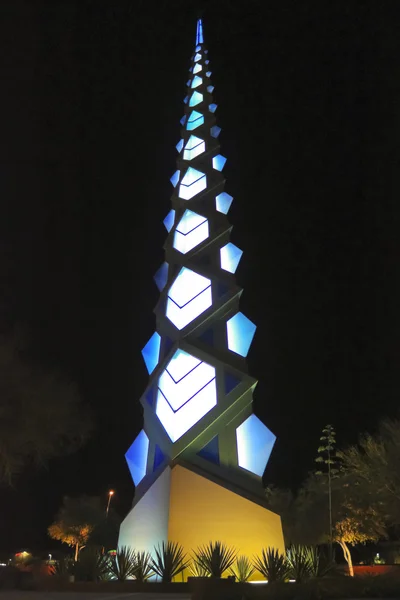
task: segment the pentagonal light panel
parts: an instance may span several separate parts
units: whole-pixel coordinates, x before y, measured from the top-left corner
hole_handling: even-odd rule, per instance
[[[149,439],[144,430],[142,430],[135,439],[133,443],[125,455],[126,460],[135,486],[137,486],[146,474],[146,470],[149,444]]]
[[[229,210],[233,200],[233,197],[225,192],[223,192],[216,196],[216,210],[224,214],[227,214]]]
[[[182,139],[177,143],[176,148],[179,154],[181,152],[184,144],[184,140]]]
[[[209,227],[207,218],[200,215],[190,210],[186,210],[177,226],[174,236],[174,240],[173,245],[175,249],[185,254],[209,237]]]
[[[194,91],[190,98],[189,102],[189,106],[192,107],[196,106],[202,102],[203,100],[203,94],[200,93],[196,91]]]
[[[154,276],[154,280],[160,292],[161,291],[162,291],[165,286],[167,282],[168,276],[168,263],[164,262],[157,271]]]
[[[181,181],[179,188],[179,197],[186,200],[190,199],[202,191],[207,187],[207,179],[204,173],[193,168],[189,167]]]
[[[221,172],[226,162],[226,158],[223,156],[219,154],[212,159],[213,168]]]
[[[191,83],[191,88],[194,89],[198,87],[202,84],[202,78],[196,75],[195,75]]]
[[[161,338],[159,334],[156,331],[149,340],[142,350],[142,355],[146,365],[149,374],[151,374],[157,365],[159,361]]]
[[[249,320],[243,313],[239,312],[227,321],[227,331],[228,349],[244,357],[248,356],[247,355],[256,330],[256,325]]]
[[[202,70],[202,66],[201,65],[197,63],[194,67],[193,70],[193,74],[196,74]]]
[[[170,180],[174,188],[177,184],[179,180],[180,172],[178,169],[171,177]]]
[[[175,210],[173,209],[171,209],[163,221],[163,223],[167,231],[168,231],[169,233],[173,226],[175,218]]]
[[[236,430],[238,463],[240,467],[257,475],[262,477],[267,464],[276,439],[276,436],[252,413]]]
[[[220,260],[221,268],[231,273],[235,273],[238,265],[240,261],[243,251],[234,244],[230,242],[223,246],[220,250]]]
[[[190,323],[211,306],[212,302],[211,280],[185,267],[183,267],[169,290],[166,307],[166,315],[173,324],[180,330]]]
[[[205,152],[205,144],[204,140],[196,136],[191,135],[188,141],[185,146],[184,150],[183,155],[184,160],[192,160],[197,156]]]
[[[195,110],[193,110],[189,116],[186,126],[186,129],[190,131],[195,129],[200,126],[204,124],[204,117],[202,114]]]
[[[178,349],[159,378],[156,409],[156,413],[169,437],[174,443],[216,405],[217,399],[215,376],[215,368],[182,350]]]

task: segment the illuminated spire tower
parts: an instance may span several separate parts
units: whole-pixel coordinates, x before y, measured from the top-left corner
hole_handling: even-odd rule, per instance
[[[185,100],[185,113],[181,120],[181,138],[177,145],[177,170],[170,179],[174,188],[171,200],[172,208],[163,221],[168,233],[165,245],[165,260],[154,277],[160,292],[160,299],[155,309],[157,328],[141,353],[151,378],[141,400],[144,411],[144,426],[125,456],[136,488],[133,506],[121,526],[119,544],[152,551],[155,544],[167,539],[182,543],[188,552],[200,544],[219,539],[234,546],[251,556],[267,545],[284,549],[280,518],[265,508],[261,479],[276,438],[252,412],[252,397],[257,381],[247,374],[246,359],[256,327],[238,308],[242,290],[236,283],[234,275],[243,252],[230,241],[231,225],[226,217],[233,199],[224,189],[225,181],[222,171],[226,160],[221,154],[218,138],[221,130],[216,123],[210,65],[203,39],[202,23],[199,19]]]

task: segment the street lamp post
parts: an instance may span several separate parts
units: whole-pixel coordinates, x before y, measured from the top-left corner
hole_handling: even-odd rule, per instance
[[[111,499],[114,494],[114,491],[112,490],[111,489],[108,493],[108,501],[106,511],[106,517],[108,517],[109,510],[110,506]]]

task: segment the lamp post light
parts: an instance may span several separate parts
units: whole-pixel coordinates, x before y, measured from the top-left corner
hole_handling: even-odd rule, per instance
[[[111,499],[114,494],[114,491],[112,490],[111,489],[108,493],[108,501],[106,511],[106,517],[108,517],[109,510],[110,506]]]

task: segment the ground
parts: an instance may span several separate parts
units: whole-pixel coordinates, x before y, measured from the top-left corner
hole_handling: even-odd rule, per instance
[[[113,593],[79,592],[44,592],[22,591],[1,591],[1,600],[120,600],[127,600],[131,598],[134,600],[164,600],[190,600],[190,594],[165,594],[147,593],[143,594],[139,593],[121,593],[117,594]]]

